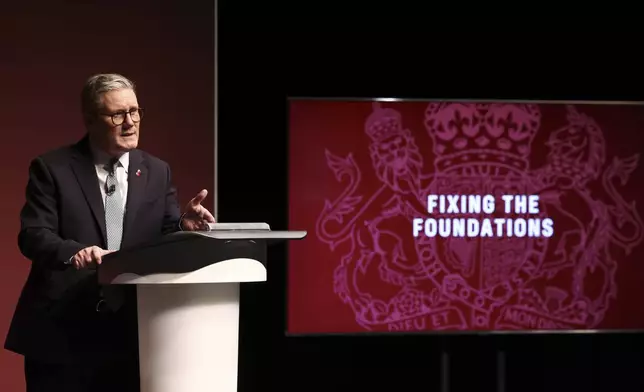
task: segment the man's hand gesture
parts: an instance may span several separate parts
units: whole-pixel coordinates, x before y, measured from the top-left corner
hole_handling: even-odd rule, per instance
[[[206,208],[201,205],[201,202],[207,197],[208,193],[207,189],[203,189],[187,204],[183,218],[180,223],[183,230],[188,231],[206,230],[208,226],[208,223],[215,223],[215,220],[213,216]]]
[[[105,250],[97,246],[91,246],[80,250],[77,254],[72,257],[71,261],[73,266],[78,270],[85,268],[92,264],[100,265],[102,261],[102,257],[114,251]]]

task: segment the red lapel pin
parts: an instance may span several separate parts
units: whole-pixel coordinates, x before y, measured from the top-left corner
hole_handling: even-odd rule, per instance
[[[136,174],[137,177],[141,175],[141,170],[137,170],[135,174]]]

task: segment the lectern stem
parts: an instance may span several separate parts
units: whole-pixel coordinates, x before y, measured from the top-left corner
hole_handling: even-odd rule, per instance
[[[211,284],[163,284],[137,285],[141,392],[213,392],[237,392],[239,321],[239,283],[215,283]]]

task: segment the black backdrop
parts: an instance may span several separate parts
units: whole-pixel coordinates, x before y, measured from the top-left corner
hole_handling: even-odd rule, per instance
[[[643,65],[621,48],[632,44],[621,39],[618,45],[600,38],[571,41],[554,35],[546,41],[536,36],[522,38],[531,51],[499,52],[508,37],[502,34],[483,40],[451,38],[437,39],[437,33],[395,35],[356,34],[358,17],[354,21],[354,33],[331,32],[332,20],[326,19],[324,25],[311,26],[310,18],[264,17],[264,11],[249,6],[246,2],[223,2],[220,7],[219,53],[219,217],[221,221],[266,221],[275,229],[287,228],[287,169],[288,163],[287,96],[472,98],[644,100],[644,80],[638,70]],[[418,335],[396,336],[285,337],[285,247],[270,248],[268,283],[245,285],[242,290],[240,371],[239,392],[264,391],[361,391],[374,390],[417,391],[589,391],[627,392],[644,390],[644,381],[640,375],[644,368],[644,338],[638,334],[606,335],[517,335],[440,336]],[[448,354],[448,366],[441,366],[441,356]],[[497,382],[498,371],[505,371],[504,382]],[[498,50],[491,50],[489,42],[498,42]],[[315,26],[324,34],[311,32]],[[441,388],[441,379],[449,383]]]

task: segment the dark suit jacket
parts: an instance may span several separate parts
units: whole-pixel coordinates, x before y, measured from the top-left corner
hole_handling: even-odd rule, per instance
[[[64,263],[83,248],[94,245],[106,249],[106,232],[103,202],[87,136],[77,144],[52,151],[35,158],[30,165],[25,204],[21,212],[21,228],[18,239],[20,250],[32,263],[31,270],[18,302],[4,348],[35,359],[56,362],[87,360],[98,355],[134,355],[137,349],[136,304],[135,287],[126,287],[125,305],[115,312],[96,312],[96,305],[100,297],[95,268],[79,270]],[[178,229],[180,214],[168,164],[140,150],[132,150],[130,154],[130,165],[128,171],[128,192],[122,244],[121,249],[132,247]]]

